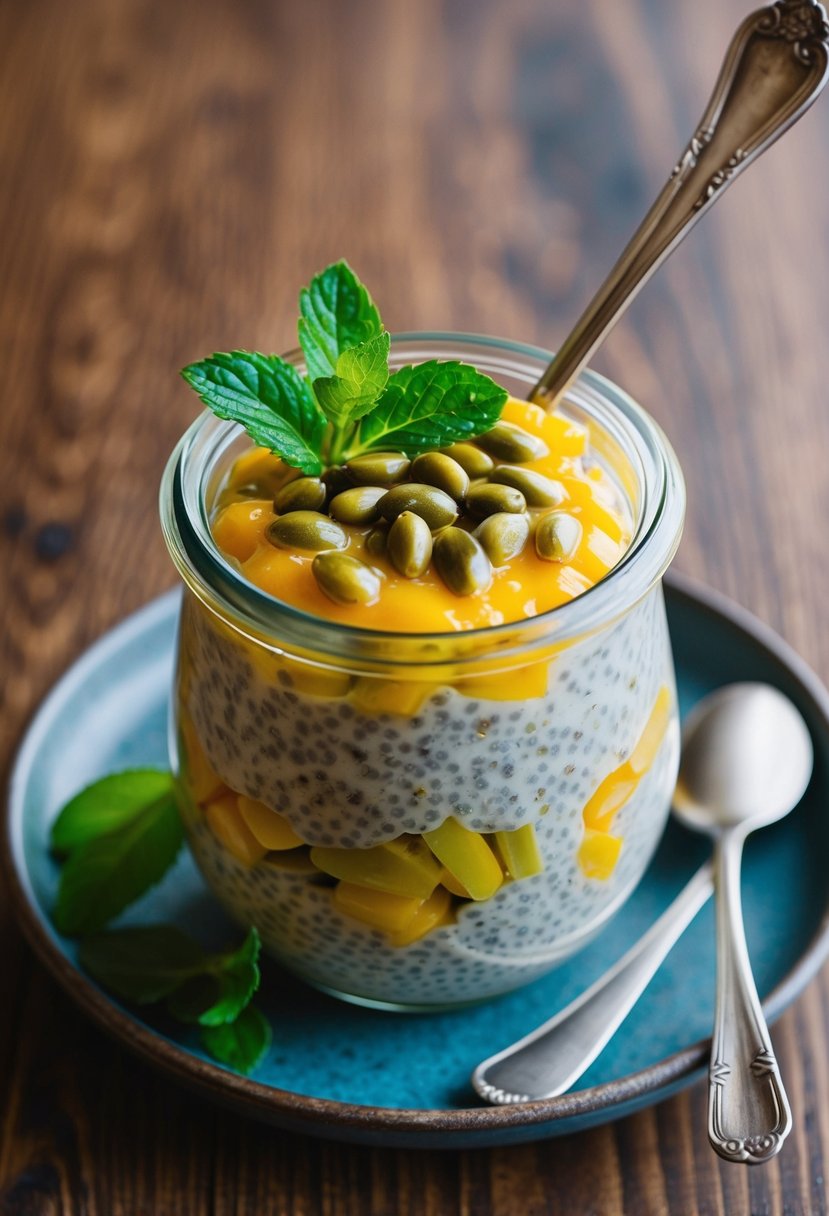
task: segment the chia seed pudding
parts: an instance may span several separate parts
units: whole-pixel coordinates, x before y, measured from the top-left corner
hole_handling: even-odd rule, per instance
[[[635,532],[624,560],[588,593],[524,621],[452,634],[381,634],[297,613],[245,581],[253,577],[243,561],[219,560],[203,504],[218,495],[234,432],[207,419],[194,428],[168,470],[167,540],[188,585],[181,618],[173,748],[188,844],[210,887],[235,921],[258,928],[265,950],[308,982],[349,999],[392,1008],[439,1008],[488,998],[531,981],[583,946],[623,902],[643,874],[664,828],[678,768],[679,735],[674,678],[660,577],[677,544],[683,505],[680,475],[663,435],[620,390],[590,375],[571,409],[610,469],[616,444],[628,472],[616,478],[629,505]],[[510,353],[495,345],[501,379],[517,394],[533,380],[541,359],[526,349]]]

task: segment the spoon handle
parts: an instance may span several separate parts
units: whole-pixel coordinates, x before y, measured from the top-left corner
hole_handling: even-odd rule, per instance
[[[603,976],[573,1002],[536,1030],[512,1046],[482,1062],[472,1075],[472,1084],[480,1096],[494,1104],[505,1104],[554,1097],[570,1088],[599,1054],[626,1017],[675,943],[713,892],[711,863],[705,863],[669,907],[634,946]]]
[[[753,978],[745,939],[740,890],[740,868],[744,833],[732,831],[724,833],[717,842],[714,859],[715,871],[717,946],[717,997],[709,1082],[709,1139],[716,1152],[727,1161],[751,1163],[764,1162],[778,1153],[792,1126],[791,1113]]]
[[[668,181],[621,256],[530,394],[530,399],[550,409],[578,375],[644,283],[735,178],[805,112],[823,88],[827,78],[829,31],[824,8],[814,0],[782,0],[752,13],[743,21],[731,42],[706,111]]]

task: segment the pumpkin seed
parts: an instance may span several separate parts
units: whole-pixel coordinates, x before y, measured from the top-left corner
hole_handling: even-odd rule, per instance
[[[458,527],[446,527],[434,540],[433,561],[440,576],[450,591],[459,596],[464,596],[488,588],[492,580],[492,566],[480,542],[470,533]]]
[[[373,556],[379,557],[385,555],[387,549],[388,527],[385,523],[381,523],[370,531],[366,537],[364,542],[366,552]]]
[[[489,431],[475,438],[475,444],[496,459],[519,463],[541,458],[549,454],[549,449],[542,439],[509,422],[500,421]]]
[[[281,516],[270,524],[266,530],[267,539],[277,547],[318,552],[324,550],[333,550],[344,549],[348,543],[348,538],[343,528],[336,522],[327,516],[317,512],[301,510]]]
[[[431,451],[417,456],[411,466],[410,475],[413,481],[424,483],[440,488],[457,501],[462,500],[469,489],[469,477],[460,464],[451,457],[441,452]]]
[[[480,520],[496,513],[522,513],[526,511],[526,501],[522,493],[513,487],[485,482],[474,486],[469,490],[466,500],[466,509],[473,518]]]
[[[389,531],[387,541],[387,550],[389,558],[398,572],[406,578],[414,578],[423,574],[427,568],[431,559],[433,546],[432,536],[428,525],[422,517],[410,511],[403,511],[394,521]]]
[[[411,460],[402,452],[373,452],[356,457],[349,461],[345,467],[353,482],[359,485],[393,484],[402,480],[408,472]]]
[[[473,534],[480,542],[494,567],[502,566],[523,551],[530,534],[530,522],[527,514],[498,512],[487,517],[475,530]]]
[[[387,492],[386,487],[368,486],[358,486],[347,489],[335,496],[329,504],[329,512],[334,519],[347,524],[364,524],[376,522],[380,515],[378,503]]]
[[[354,482],[344,466],[332,466],[324,471],[321,476],[321,480],[326,488],[329,501],[338,494],[353,486]]]
[[[444,449],[441,449],[442,453],[454,459],[468,475],[471,478],[483,477],[489,474],[495,466],[491,457],[480,448],[471,443],[459,442]]]
[[[425,520],[431,530],[436,530],[454,523],[458,515],[458,508],[456,502],[442,490],[436,487],[421,483],[410,482],[391,488],[379,502],[380,511],[385,518],[392,521],[404,511],[411,511]]]
[[[312,571],[321,590],[334,602],[344,604],[372,604],[380,597],[381,579],[377,571],[353,556],[335,552],[318,553],[312,564]]]
[[[510,486],[521,491],[529,507],[551,507],[560,505],[567,496],[562,484],[534,470],[508,464],[503,464],[498,466],[490,476],[490,482]]]
[[[547,514],[539,520],[535,534],[535,545],[538,556],[544,560],[562,562],[569,561],[574,555],[581,541],[583,530],[579,520],[565,512],[558,511]]]
[[[317,511],[325,504],[327,493],[326,487],[320,479],[315,477],[301,477],[288,483],[279,490],[273,500],[274,511],[280,515],[299,510]]]

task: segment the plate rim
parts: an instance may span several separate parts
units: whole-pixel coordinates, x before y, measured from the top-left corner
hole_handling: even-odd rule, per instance
[[[692,1081],[707,1059],[711,1039],[702,1039],[649,1066],[608,1082],[548,1099],[507,1106],[482,1105],[451,1109],[397,1108],[351,1103],[283,1090],[223,1068],[170,1041],[109,997],[65,956],[34,897],[23,858],[21,810],[28,772],[49,719],[84,675],[158,617],[164,617],[182,592],[176,587],[149,602],[109,630],[81,654],[59,678],[27,722],[12,764],[0,839],[0,869],[6,881],[13,913],[30,946],[74,1002],[104,1031],[163,1073],[220,1101],[230,1101],[265,1120],[329,1136],[336,1130],[405,1136],[407,1144],[416,1144],[418,1135],[445,1133],[481,1137],[522,1128],[552,1125],[605,1110],[614,1119],[614,1111],[646,1097],[656,1101]],[[764,652],[791,675],[829,734],[829,691],[807,662],[771,627],[725,595],[688,576],[671,571],[665,578],[666,592],[747,634]],[[829,954],[829,893],[817,930],[798,960],[769,994],[763,1007],[771,1021],[807,986]]]

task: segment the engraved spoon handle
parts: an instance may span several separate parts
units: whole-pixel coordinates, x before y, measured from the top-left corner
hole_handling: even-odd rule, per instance
[[[733,1162],[760,1163],[774,1156],[791,1130],[792,1116],[753,979],[745,938],[740,891],[740,867],[744,835],[741,831],[727,831],[717,842],[714,861],[715,867],[717,947],[717,998],[709,1080],[709,1141],[720,1157]]]
[[[748,16],[738,29],[728,49],[712,96],[696,131],[668,181],[621,256],[530,394],[530,399],[550,409],[580,372],[648,278],[736,177],[806,111],[819,94],[827,79],[829,30],[824,9],[816,0],[781,0]]]
[[[482,1062],[472,1075],[472,1084],[480,1096],[497,1105],[554,1097],[570,1088],[599,1054],[626,1017],[672,947],[713,892],[712,865],[705,863],[669,907],[634,946],[603,976],[572,1003],[535,1031],[512,1046]]]

